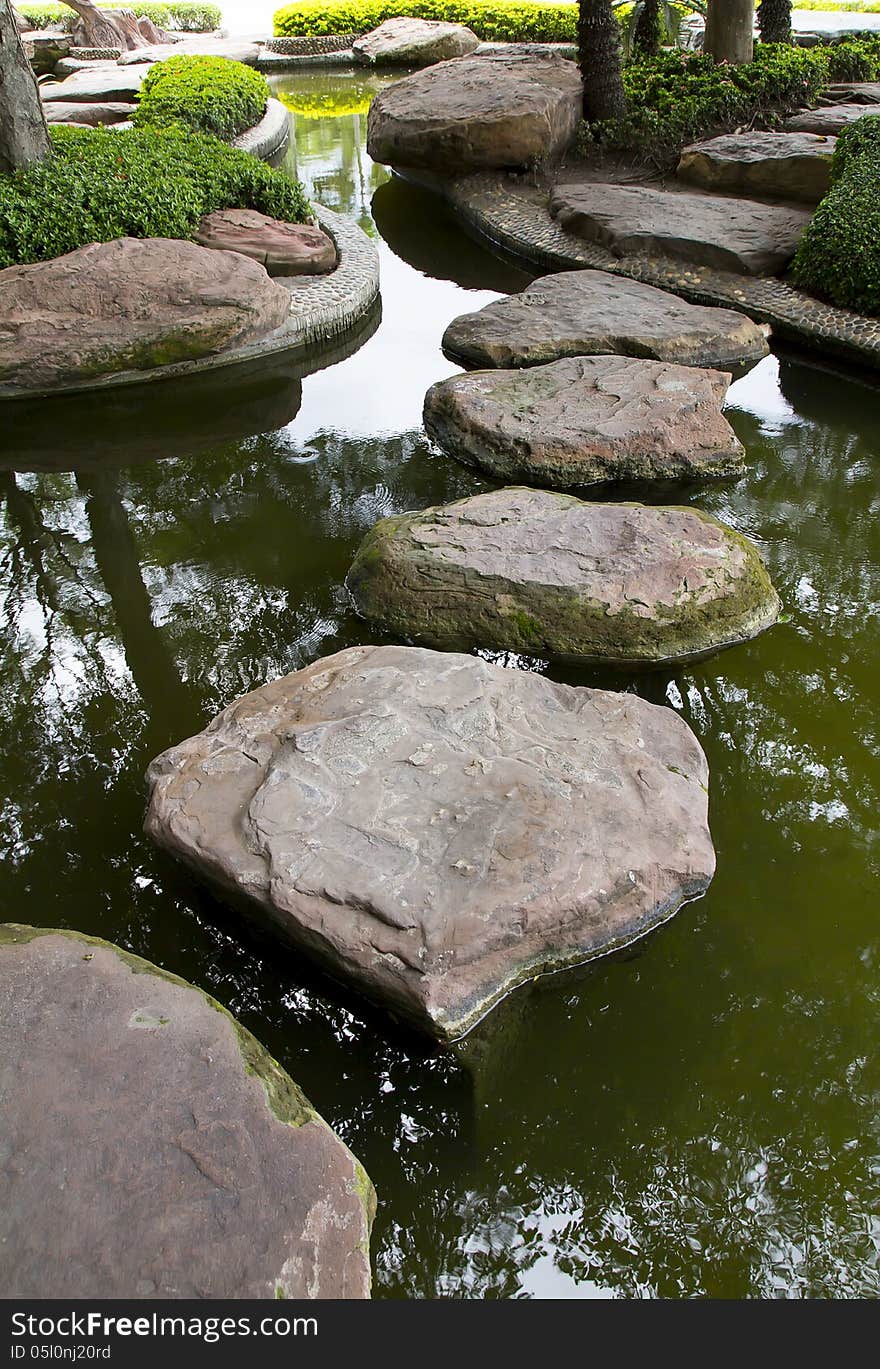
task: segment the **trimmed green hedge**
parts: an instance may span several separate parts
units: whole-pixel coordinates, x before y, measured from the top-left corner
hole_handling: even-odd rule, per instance
[[[250,208],[289,222],[306,222],[311,210],[301,185],[251,155],[236,150],[210,135],[193,133],[177,126],[166,130],[146,129],[129,130],[52,128],[52,154],[42,162],[0,179],[0,267],[49,259],[95,241],[110,241],[123,236],[193,238],[202,215],[223,208]]]
[[[484,41],[576,42],[577,4],[542,3],[538,0],[300,0],[277,11],[274,17],[274,33],[281,37],[318,36],[340,33],[366,33],[387,19],[401,16],[461,23],[470,28]]]
[[[880,315],[880,115],[866,115],[840,133],[832,164],[832,185],[803,235],[793,266],[793,278],[803,288],[838,305],[871,315]]]
[[[135,0],[98,0],[98,8],[127,8],[137,16],[151,19],[157,27],[168,30],[181,30],[193,32],[209,32],[221,27],[222,15],[219,5],[198,0],[169,0],[168,4],[150,1],[139,3]],[[50,29],[71,29],[77,21],[77,14],[65,5],[49,3],[26,3],[16,3],[16,8],[28,21],[34,30]]]
[[[872,35],[842,43],[806,49],[778,44],[756,45],[755,61],[732,67],[703,54],[672,51],[626,65],[623,72],[629,113],[622,119],[591,125],[585,136],[610,150],[641,154],[661,162],[669,161],[684,145],[718,131],[757,120],[771,124],[777,116],[814,102],[828,81],[873,80],[880,76],[880,36]]]
[[[254,69],[224,57],[179,55],[153,65],[142,85],[133,121],[140,127],[150,125],[160,127],[181,122],[196,131],[211,133],[223,138],[232,138],[257,124],[263,118],[270,93],[266,78]]]

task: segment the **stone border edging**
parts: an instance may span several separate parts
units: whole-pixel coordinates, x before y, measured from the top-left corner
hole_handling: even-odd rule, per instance
[[[290,112],[282,102],[271,97],[267,102],[265,114],[260,122],[232,140],[231,146],[237,149],[266,160],[280,151],[289,139],[291,128],[291,119]]]
[[[657,257],[616,257],[603,247],[585,242],[564,231],[548,214],[545,195],[534,186],[516,186],[500,173],[478,173],[451,181],[419,177],[418,181],[437,191],[472,229],[496,245],[539,267],[560,270],[587,268],[623,275],[669,291],[697,304],[732,308],[768,325],[776,336],[811,350],[817,350],[880,372],[880,320],[821,302],[776,278],[743,276]]]
[[[319,205],[313,205],[316,219],[337,245],[340,265],[327,276],[274,277],[292,294],[288,321],[267,336],[231,350],[189,361],[145,370],[121,371],[66,385],[30,390],[0,386],[0,400],[21,400],[109,389],[223,368],[284,352],[299,353],[342,336],[370,312],[379,296],[379,258],[376,248],[357,223]]]

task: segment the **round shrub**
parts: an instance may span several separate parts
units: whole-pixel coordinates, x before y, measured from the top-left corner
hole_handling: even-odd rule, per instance
[[[832,185],[804,233],[793,266],[793,278],[803,288],[838,305],[870,315],[880,315],[880,115],[865,115],[839,135],[832,165]]]
[[[180,55],[172,57],[153,66],[142,84],[134,120],[137,126],[161,127],[176,123],[225,138],[232,138],[257,124],[263,117],[270,92],[266,78],[254,69],[224,57]]]
[[[144,129],[116,132],[110,129],[83,130],[60,128],[51,130],[52,152],[44,161],[0,179],[0,267],[49,259],[93,242],[110,241],[124,236],[193,238],[203,215],[222,208],[251,208],[287,222],[304,222],[310,217],[310,206],[301,185],[251,155],[232,148],[212,136],[175,127],[166,130]]]

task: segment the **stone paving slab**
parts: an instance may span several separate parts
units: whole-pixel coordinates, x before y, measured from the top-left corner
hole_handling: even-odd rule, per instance
[[[802,110],[785,121],[784,128],[790,131],[837,136],[847,127],[862,117],[872,112],[870,105],[858,103],[823,106],[814,110]]]
[[[690,145],[683,150],[676,173],[680,180],[707,190],[746,196],[752,195],[817,204],[829,190],[831,161],[836,145],[835,137],[806,133],[753,131],[744,133],[731,133]]]

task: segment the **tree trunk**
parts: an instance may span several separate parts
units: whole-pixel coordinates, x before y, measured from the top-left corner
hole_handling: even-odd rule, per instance
[[[636,23],[633,39],[633,49],[638,56],[653,56],[659,53],[662,46],[664,33],[661,15],[661,0],[645,0]]]
[[[75,35],[79,45],[94,48],[120,48],[124,50],[138,49],[149,45],[139,26],[138,21],[131,11],[126,10],[100,11],[91,0],[62,0],[78,14],[79,20]]]
[[[740,64],[752,61],[754,54],[754,0],[709,0],[704,45],[704,50],[718,61],[726,61],[732,64]]]
[[[611,0],[579,0],[578,41],[579,63],[583,79],[583,118],[590,122],[622,117],[627,110],[622,80],[620,30],[612,9]]]
[[[0,0],[0,174],[7,174],[44,158],[50,150],[49,136],[33,70],[21,42],[9,0]]]
[[[757,22],[762,42],[791,43],[791,17],[792,5],[791,0],[761,0],[757,13]]]

